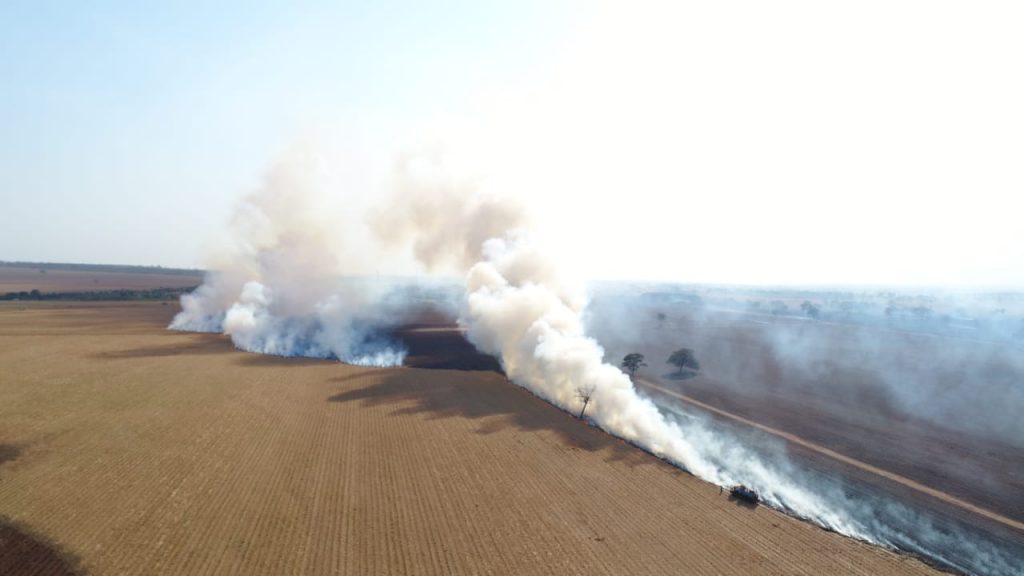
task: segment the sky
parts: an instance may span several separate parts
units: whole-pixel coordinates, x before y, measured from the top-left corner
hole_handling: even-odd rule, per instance
[[[455,171],[479,180],[488,193],[517,197],[534,213],[540,238],[559,261],[590,278],[757,284],[877,284],[1024,287],[1024,161],[1024,8],[1013,2],[453,2],[58,2],[14,0],[0,5],[0,259],[205,266],[239,197],[255,189],[274,160],[296,147],[315,148],[330,168],[339,226],[363,227],[363,213],[388,194],[395,158],[412,150],[441,150]],[[410,272],[408,259],[378,261],[385,271]]]

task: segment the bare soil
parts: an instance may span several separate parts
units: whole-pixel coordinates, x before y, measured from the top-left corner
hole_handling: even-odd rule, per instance
[[[11,446],[0,468],[0,513],[63,558],[79,558],[79,569],[95,574],[923,574],[935,571],[917,560],[830,533],[767,508],[732,502],[717,489],[560,411],[512,384],[458,339],[456,331],[415,329],[405,334],[415,364],[445,368],[367,369],[333,362],[260,356],[237,351],[222,336],[165,331],[175,308],[152,303],[48,305],[0,304],[0,445]],[[27,567],[31,556],[2,538],[0,555]],[[19,567],[11,573],[42,573]]]

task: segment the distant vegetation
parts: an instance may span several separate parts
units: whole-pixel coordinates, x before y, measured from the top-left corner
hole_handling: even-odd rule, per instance
[[[639,305],[648,309],[657,322],[656,327],[664,326],[666,309],[685,310],[688,315],[722,312],[732,312],[774,316],[781,321],[788,318],[891,329],[992,341],[1024,342],[1024,291],[1005,289],[1000,290],[870,288],[810,288],[756,287],[661,283],[607,285],[599,298],[635,297]]]
[[[136,290],[130,289],[122,289],[87,291],[57,292],[42,292],[38,290],[14,292],[8,292],[0,295],[0,301],[118,301],[151,300],[175,300],[183,294],[193,290],[197,287],[185,287],[183,288],[161,288]]]
[[[668,359],[667,363],[677,367],[681,375],[684,369],[688,369],[694,371],[700,371],[700,365],[693,351],[687,348],[682,348],[672,353]]]
[[[800,308],[804,315],[810,318],[815,319],[819,318],[820,312],[820,308],[816,305],[809,301],[805,300],[801,305]]]
[[[0,261],[0,266],[8,267],[38,269],[42,274],[47,270],[56,270],[90,272],[121,273],[135,273],[158,274],[182,276],[197,276],[205,274],[203,270],[197,269],[167,268],[160,266],[115,265],[99,264],[57,263],[25,262],[14,262]]]

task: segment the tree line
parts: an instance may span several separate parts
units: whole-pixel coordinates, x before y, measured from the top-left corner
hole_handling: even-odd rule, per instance
[[[144,300],[166,300],[177,299],[182,295],[195,289],[197,287],[187,287],[183,288],[127,289],[121,289],[86,291],[52,292],[42,292],[36,289],[30,291],[8,292],[0,295],[0,301],[121,301]]]
[[[64,263],[9,261],[0,261],[0,266],[16,268],[34,268],[45,274],[47,270],[79,271],[84,272],[131,273],[138,273],[172,275],[200,276],[206,272],[200,269],[174,268],[168,268],[161,266],[131,265],[99,264]]]

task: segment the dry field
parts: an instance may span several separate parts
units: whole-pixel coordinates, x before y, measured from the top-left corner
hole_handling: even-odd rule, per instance
[[[761,440],[745,433],[756,428],[784,441],[787,454],[803,469],[843,480],[847,490],[873,496],[883,494],[930,514],[939,524],[953,531],[968,531],[996,543],[1012,554],[1024,554],[1024,445],[937,424],[897,411],[873,383],[874,373],[859,365],[864,341],[901,356],[905,362],[930,367],[943,352],[957,347],[980,365],[952,375],[953,382],[929,381],[928,386],[955,385],[958,377],[967,383],[990,377],[1008,378],[1004,345],[979,342],[949,341],[945,338],[733,312],[690,315],[682,308],[672,311],[662,326],[653,321],[642,333],[617,324],[599,330],[611,362],[634,350],[646,355],[649,366],[640,370],[639,388],[657,398],[681,401],[727,424],[738,424],[738,436],[756,446]],[[802,370],[771,345],[781,327],[824,349],[837,351],[827,360],[814,365],[814,370]],[[664,361],[673,349],[686,345],[694,348],[703,368],[680,379]]]
[[[27,268],[0,265],[0,293],[40,290],[42,292],[64,292],[124,289],[139,290],[162,288],[185,288],[202,284],[202,276],[134,272],[109,272],[74,270]]]
[[[604,338],[611,361],[634,349],[647,355],[649,366],[640,371],[643,376],[704,403],[767,426],[774,427],[991,510],[995,510],[1017,522],[1024,522],[1024,446],[941,426],[897,412],[870,385],[870,375],[854,362],[838,356],[812,373],[795,369],[770,348],[769,326],[758,324],[754,315],[723,313],[706,322],[694,322],[682,315],[652,333],[657,336],[639,344]],[[848,326],[777,319],[777,323],[796,323],[816,334],[815,340],[824,344],[853,339],[858,330],[876,335],[877,341],[905,351],[909,361],[926,365],[944,350],[942,339],[926,336],[888,335]],[[663,361],[679,345],[693,346],[702,365],[701,373],[681,381],[673,379],[673,369]],[[994,345],[977,344],[976,358],[995,358]],[[856,359],[856,348],[848,355]]]
[[[98,574],[804,574],[933,574],[922,562],[832,534],[763,507],[752,509],[736,504],[710,486],[588,426],[510,384],[452,334],[428,330],[410,331],[414,364],[431,368],[366,369],[331,362],[266,357],[238,352],[221,336],[165,332],[174,307],[151,304],[0,304],[0,574],[59,574],[74,570]]]

